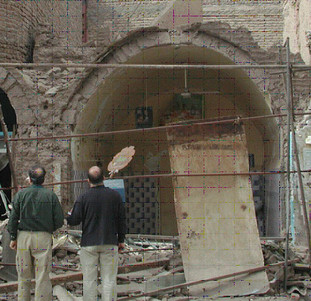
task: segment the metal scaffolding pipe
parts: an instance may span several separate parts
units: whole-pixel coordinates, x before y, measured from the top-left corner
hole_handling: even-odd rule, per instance
[[[0,67],[11,68],[51,68],[55,67],[66,68],[92,68],[96,69],[103,68],[120,68],[127,69],[125,68],[142,69],[200,69],[258,69],[286,69],[286,65],[272,64],[259,65],[251,64],[229,65],[215,65],[197,64],[199,65],[191,64],[116,64],[94,63],[9,63],[1,62]],[[293,68],[298,69],[307,69],[311,67],[311,66],[307,65],[293,65]]]
[[[292,142],[294,158],[296,165],[298,180],[302,209],[302,213],[304,221],[307,239],[309,257],[308,259],[310,263],[311,257],[311,238],[309,222],[306,202],[302,178],[300,162],[296,138],[296,133],[294,125],[294,120],[293,97],[292,73],[290,63],[290,54],[289,41],[287,41],[286,54],[287,52],[287,64],[288,66],[286,75],[287,85],[287,94],[289,98],[288,100],[291,105],[287,108],[290,110],[288,114],[290,119],[290,124],[292,136]]]
[[[121,68],[125,69],[129,68],[140,69],[186,69],[184,68],[191,69],[234,69],[251,68],[258,69],[262,68],[279,69],[286,68],[286,65],[269,64],[267,65],[252,65],[248,64],[234,65],[212,65],[200,64],[196,65],[192,64],[119,64],[89,63],[41,63],[0,63],[0,66],[8,68],[45,68],[51,68],[55,67],[66,68],[97,68],[95,69],[104,68]]]
[[[287,187],[286,210],[286,241],[285,254],[284,277],[284,289],[286,290],[287,285],[288,271],[287,263],[288,259],[289,247],[290,231],[291,209],[290,203],[291,195],[291,171],[290,173],[291,165],[290,163],[291,159],[290,149],[291,151],[291,145],[293,146],[294,154],[294,159],[295,157],[297,171],[303,211],[303,216],[304,222],[306,226],[306,230],[308,249],[309,260],[310,260],[311,254],[310,228],[307,213],[305,198],[300,167],[300,164],[296,142],[295,129],[294,125],[293,100],[292,73],[293,73],[292,66],[290,62],[290,52],[289,39],[288,37],[285,44],[286,50],[286,74],[284,72],[287,103]]]
[[[165,130],[169,128],[181,128],[193,125],[208,125],[229,123],[233,122],[237,123],[245,121],[252,121],[264,119],[269,118],[273,118],[286,117],[288,114],[272,114],[270,115],[264,115],[248,117],[240,117],[232,119],[221,120],[209,121],[204,121],[200,120],[196,121],[186,121],[186,124],[179,124],[155,127],[139,129],[131,129],[121,130],[90,133],[76,134],[66,135],[38,137],[13,138],[10,138],[9,141],[36,141],[40,140],[61,139],[67,139],[87,137],[95,137],[109,135],[122,134],[126,133],[147,132]],[[311,112],[306,112],[304,113],[295,113],[296,116],[311,115]]]
[[[291,84],[290,78],[292,74],[291,73],[291,68],[290,61],[288,56],[289,46],[289,39],[288,37],[285,44],[287,51],[287,56],[286,73],[283,74],[286,76],[285,86],[287,99],[287,177],[286,204],[285,203],[286,212],[285,216],[286,228],[286,233],[285,237],[286,237],[285,253],[284,276],[284,289],[286,292],[287,284],[288,259],[290,232],[290,220],[291,212],[290,207],[291,185],[290,177],[291,173],[290,159],[291,139],[290,133],[291,129],[291,119],[290,115],[292,111],[291,109],[292,107],[291,102],[290,91],[289,87]]]
[[[210,173],[180,174],[173,173],[163,174],[136,175],[118,177],[114,177],[114,179],[121,179],[126,180],[124,179],[146,178],[152,178],[175,177],[188,177],[197,176],[201,177],[222,176],[241,176],[264,175],[270,175],[285,174],[288,172],[286,171],[268,171],[266,172],[242,172],[220,173]],[[44,186],[67,185],[86,182],[89,181],[86,179],[81,179],[83,180],[78,180],[66,181],[50,183],[43,184],[43,187]],[[0,190],[8,190],[16,188],[14,187],[7,187],[3,188],[0,188]],[[310,173],[311,169],[307,170],[303,170],[300,172],[305,173]],[[291,173],[295,173],[298,171],[291,171]],[[26,188],[24,187],[18,187],[21,188]]]
[[[282,265],[284,265],[284,261],[273,264],[267,265],[261,267],[257,267],[237,272],[219,276],[209,278],[195,281],[188,282],[176,285],[170,286],[164,288],[160,288],[154,291],[139,294],[132,296],[121,298],[118,300],[130,300],[135,299],[146,296],[156,296],[160,293],[178,289],[185,287],[201,284],[208,282],[221,280],[223,279],[230,278],[246,274],[250,274],[265,270],[274,267]],[[290,263],[294,263],[298,261],[298,259],[297,259],[287,262]]]

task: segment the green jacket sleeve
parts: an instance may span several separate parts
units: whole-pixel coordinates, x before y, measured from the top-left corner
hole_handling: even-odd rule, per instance
[[[63,210],[56,194],[53,194],[53,217],[54,227],[53,231],[54,231],[63,226],[64,222],[64,215]]]
[[[17,238],[17,233],[19,220],[20,214],[20,208],[19,193],[17,193],[14,199],[12,204],[12,208],[9,219],[8,226],[8,231],[10,234],[11,241],[12,240],[16,240]]]

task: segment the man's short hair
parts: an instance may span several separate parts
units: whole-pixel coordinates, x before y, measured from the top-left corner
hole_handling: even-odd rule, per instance
[[[45,169],[41,166],[37,165],[35,165],[28,171],[29,177],[32,183],[35,184],[40,185],[44,182],[46,173]]]
[[[94,185],[102,183],[104,179],[104,175],[103,171],[100,167],[96,166],[94,166],[90,168],[88,172],[88,178],[91,184],[95,184]]]

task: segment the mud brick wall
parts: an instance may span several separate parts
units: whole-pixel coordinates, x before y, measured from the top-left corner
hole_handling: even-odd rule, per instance
[[[113,41],[121,37],[123,37],[130,31],[138,28],[152,26],[154,21],[171,5],[172,1],[170,0],[146,0],[142,1],[130,0],[89,0],[87,7],[87,24],[89,41],[98,41],[108,46]]]
[[[32,52],[36,42],[36,38],[42,30],[42,26],[46,26],[45,29],[55,36],[57,43],[67,47],[71,47],[81,44],[82,19],[82,6],[81,1],[28,1],[0,0],[0,38],[1,42],[0,47],[0,61],[21,62],[30,62],[32,59]]]
[[[242,0],[238,1],[234,0],[203,0],[203,22],[217,21],[229,24],[232,28],[232,35],[238,36],[239,35],[243,35],[243,30],[238,30],[242,28],[248,29],[254,39],[262,48],[267,49],[275,45],[279,45],[282,43],[283,21],[283,5],[281,0]]]

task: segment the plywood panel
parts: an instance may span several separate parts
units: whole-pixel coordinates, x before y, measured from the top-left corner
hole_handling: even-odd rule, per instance
[[[263,266],[263,260],[256,220],[250,180],[248,176],[215,176],[201,177],[177,177],[173,179],[175,207],[180,238],[185,275],[187,281],[199,280],[240,271],[255,267]],[[169,144],[169,152],[172,172],[180,174],[211,173],[248,172],[248,155],[244,130],[241,125],[229,124],[217,125],[194,126],[181,129],[169,129],[167,133]],[[221,281],[202,285],[191,288],[191,293],[208,297],[214,296],[235,295],[266,292],[268,287],[268,280],[265,272],[240,277],[229,281]]]

